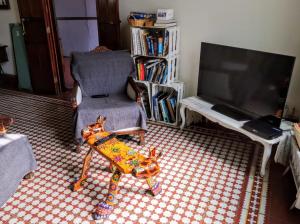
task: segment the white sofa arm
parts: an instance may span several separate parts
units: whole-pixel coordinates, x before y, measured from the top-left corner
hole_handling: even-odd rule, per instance
[[[75,84],[72,91],[72,105],[74,109],[78,107],[82,101],[82,92],[78,84]]]

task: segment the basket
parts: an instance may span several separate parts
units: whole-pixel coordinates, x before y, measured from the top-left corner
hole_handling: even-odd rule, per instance
[[[146,28],[147,27],[151,27],[154,26],[154,20],[150,19],[147,19],[145,23]]]
[[[128,16],[127,20],[129,25],[132,26],[144,26],[146,21],[148,20],[146,19],[137,19],[133,16]]]
[[[299,147],[300,147],[300,123],[294,123],[294,134]]]

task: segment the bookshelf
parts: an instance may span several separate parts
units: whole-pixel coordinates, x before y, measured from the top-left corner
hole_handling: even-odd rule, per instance
[[[144,94],[142,98],[144,108],[147,114],[148,119],[156,122],[165,123],[176,126],[179,124],[179,107],[178,105],[183,96],[184,88],[184,83],[179,81],[178,82],[179,64],[179,58],[180,30],[178,26],[170,27],[144,27],[130,26],[131,40],[131,55],[135,63],[136,69],[136,75],[135,80],[139,87],[143,90]]]

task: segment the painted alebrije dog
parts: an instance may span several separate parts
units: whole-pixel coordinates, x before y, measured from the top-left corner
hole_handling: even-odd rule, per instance
[[[85,142],[90,146],[90,150],[85,157],[83,167],[80,178],[72,185],[72,189],[76,191],[80,189],[87,178],[87,174],[92,156],[92,153],[95,151],[110,161],[110,169],[113,173],[112,177],[110,181],[109,190],[105,200],[98,204],[93,216],[94,219],[106,218],[111,214],[116,203],[116,197],[118,190],[118,185],[122,174],[130,174],[139,179],[146,179],[150,193],[154,196],[160,193],[161,189],[159,182],[153,182],[152,177],[156,175],[161,171],[157,161],[161,154],[157,155],[154,147],[149,150],[149,155],[147,158],[143,155],[137,152],[122,142],[115,138],[117,135],[104,131],[104,125],[106,118],[102,116],[99,116],[95,124],[91,124],[86,128],[82,130],[82,135]]]

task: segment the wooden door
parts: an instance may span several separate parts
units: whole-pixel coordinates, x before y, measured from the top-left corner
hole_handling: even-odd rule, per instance
[[[18,0],[18,5],[22,24],[24,32],[24,38],[26,47],[32,86],[35,93],[44,94],[61,94],[60,69],[59,67],[60,63],[58,60],[59,56],[57,45],[57,39],[54,25],[52,4],[51,0]]]
[[[97,7],[98,23],[99,37],[99,41],[100,45],[104,45],[110,49],[115,50],[120,49],[120,29],[119,8],[119,4],[118,0],[97,0]]]

